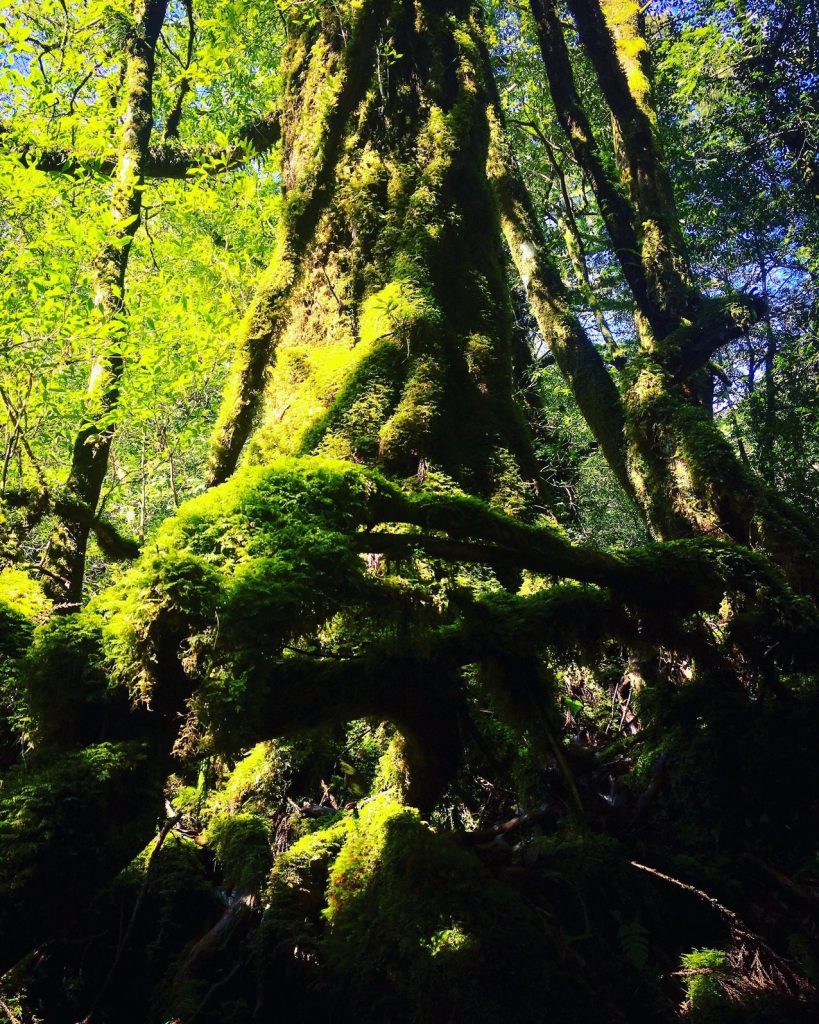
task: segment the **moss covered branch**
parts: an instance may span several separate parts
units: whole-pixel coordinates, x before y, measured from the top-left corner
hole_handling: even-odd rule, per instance
[[[278,111],[270,111],[251,120],[233,133],[234,140],[229,147],[194,147],[167,140],[149,145],[142,163],[142,175],[145,180],[182,180],[197,174],[215,174],[240,168],[253,158],[265,154],[280,141],[280,124]],[[17,157],[22,165],[45,172],[76,176],[95,174],[107,177],[116,177],[118,158],[115,154],[81,156],[68,149],[38,146],[25,142],[19,144],[9,141],[11,130],[0,126],[0,142],[4,151]]]
[[[616,478],[627,493],[632,494],[632,486],[627,469],[624,414],[617,386],[570,304],[568,293],[550,253],[529,194],[503,137],[503,127],[499,107],[489,112],[492,138],[488,173],[497,197],[502,227],[514,262],[526,290],[527,298],[542,335],[572,391]]]

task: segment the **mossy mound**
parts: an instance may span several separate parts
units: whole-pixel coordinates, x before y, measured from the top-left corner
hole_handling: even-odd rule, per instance
[[[344,993],[342,1020],[435,1022],[444,1021],[496,1021],[509,1012],[509,997],[513,994],[515,1020],[570,1019],[565,1015],[572,1004],[582,1020],[584,1001],[581,987],[557,968],[559,957],[554,934],[545,919],[525,904],[511,888],[495,879],[472,853],[457,846],[449,836],[435,833],[414,811],[384,794],[365,803],[358,814],[347,814],[325,829],[302,839],[276,863],[264,925],[268,950],[300,948],[307,982],[314,987],[318,1007],[324,995]]]

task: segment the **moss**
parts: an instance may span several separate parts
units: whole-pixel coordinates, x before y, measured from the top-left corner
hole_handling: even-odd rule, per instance
[[[370,65],[376,19],[382,5],[376,3],[357,6],[348,45],[340,48],[337,32],[315,32],[315,24],[301,23],[297,12],[291,38],[283,55],[281,117],[284,152],[282,163],[283,188],[275,257],[259,288],[252,309],[241,327],[230,383],[214,434],[209,475],[210,483],[220,483],[231,474],[260,411],[267,369],[275,354],[293,310],[293,292],[303,278],[304,258],[327,198],[347,119],[362,87],[359,70]]]
[[[122,705],[128,701],[107,679],[100,624],[91,614],[81,613],[51,620],[37,631],[26,661],[26,694],[32,717],[32,740],[37,746],[46,744],[63,749],[100,739],[103,723],[111,714],[114,705]]]
[[[346,370],[338,375],[329,394],[334,398],[324,412],[318,413],[327,403],[321,397],[320,381],[310,402],[308,426],[300,432],[297,424],[288,417],[287,429],[294,432],[295,451],[305,454],[315,451],[326,457],[345,458],[361,462],[374,462],[378,456],[380,430],[395,404],[403,374],[403,354],[393,341],[374,343],[371,352],[361,345],[355,352],[356,359],[352,371]],[[260,440],[261,445],[269,443],[264,434]]]
[[[24,657],[31,644],[34,630],[33,622],[16,607],[0,599],[0,768],[6,767],[18,760],[23,750],[30,744],[31,716],[25,693],[23,669]]]
[[[0,573],[0,601],[4,602],[26,618],[33,621],[42,621],[48,614],[52,605],[45,595],[42,586],[23,571],[11,568],[5,568]]]
[[[517,1020],[540,1020],[557,996],[550,988],[551,935],[540,919],[523,905],[512,892],[492,879],[471,854],[456,847],[448,837],[436,835],[419,820],[418,813],[383,795],[365,804],[331,870],[325,915],[329,928],[322,950],[329,966],[340,975],[355,1012],[367,1020],[496,1020],[503,1010],[510,986],[515,992]],[[483,893],[480,902],[473,898],[477,888]]]
[[[244,813],[216,815],[209,823],[205,837],[222,866],[226,885],[240,893],[256,892],[270,871],[271,861],[270,838],[266,822],[256,815]]]
[[[592,886],[603,884],[607,875],[612,885],[623,883],[623,849],[619,841],[614,837],[564,829],[560,834],[537,837],[531,842],[530,846],[540,865],[557,878],[564,878],[587,889]]]
[[[153,552],[139,561],[118,585],[103,593],[90,607],[90,613],[100,617],[105,650],[115,678],[125,683],[134,697],[147,702],[156,691],[157,683],[156,669],[160,662],[167,663],[167,653],[159,650],[163,643],[195,634],[206,624],[213,621],[219,587],[219,576],[204,558],[185,550],[174,551],[169,542],[160,555]],[[158,635],[154,627],[159,618],[165,621],[164,631]],[[169,541],[174,522],[165,535]]]
[[[789,998],[777,991],[776,984],[764,976],[764,971],[754,974],[736,966],[736,954],[718,949],[699,948],[681,956],[681,974],[685,980],[686,1000],[682,1008],[682,1019],[690,1024],[797,1024],[811,1019],[812,1009],[798,999]]]
[[[486,136],[483,88],[474,38],[446,10],[423,16],[411,9],[362,4],[344,50],[331,12],[309,29],[299,23],[285,55],[287,85],[283,99],[283,219],[292,238],[295,274],[282,295],[282,315],[268,326],[276,345],[267,352],[266,414],[251,457],[260,461],[281,453],[318,453],[381,464],[407,474],[423,464],[433,464],[489,494],[494,478],[484,470],[496,448],[525,461],[527,444],[511,402],[510,321],[505,276],[497,235],[483,230],[496,216],[484,177],[482,151]],[[256,373],[254,394],[248,399],[245,384],[230,400],[236,418],[250,401],[259,409],[262,378]],[[354,49],[383,45],[391,56],[372,67],[371,58],[352,61]],[[378,19],[378,38],[366,39],[372,18]],[[424,52],[422,74],[408,53]],[[454,387],[457,404],[441,402]],[[339,112],[349,103],[349,120],[342,122]],[[309,221],[311,234],[300,234]]]
[[[259,954],[264,961],[274,959],[283,953],[287,956],[295,947],[302,955],[315,957],[319,948],[323,927],[321,914],[331,864],[343,846],[352,823],[352,815],[343,815],[324,827],[319,827],[298,839],[289,849],[276,858],[265,895],[266,908],[264,914],[259,942]]]
[[[649,521],[656,535],[665,538],[688,536],[698,533],[717,534],[728,524],[723,521],[723,509],[713,502],[714,492],[705,486],[697,467],[697,433],[689,428],[696,422],[705,426],[706,414],[703,409],[695,410],[672,382],[670,374],[647,355],[633,361],[625,401],[630,452],[630,469],[638,494],[642,496]],[[712,422],[706,429],[713,443],[720,433]]]
[[[261,742],[252,748],[235,766],[221,786],[208,794],[205,811],[206,815],[233,814],[241,809],[256,812],[257,801],[260,810],[271,804],[276,805],[283,802],[284,775],[286,770],[285,753],[281,745],[270,742]]]
[[[145,745],[102,743],[46,760],[44,764],[15,767],[6,775],[0,800],[0,924],[3,937],[2,955],[7,959],[19,949],[16,960],[67,920],[76,920],[85,911],[89,895],[124,865],[151,835],[162,804],[163,767],[154,764]]]
[[[385,792],[389,794],[400,802],[404,802],[409,789],[410,781],[409,769],[406,757],[406,741],[400,733],[394,733],[390,740],[384,753],[380,756],[372,788],[376,792]]]
[[[632,361],[625,400],[630,454],[630,471],[656,536],[667,538],[701,535],[728,537],[743,545],[765,547],[798,592],[814,592],[819,578],[819,563],[810,555],[815,531],[813,524],[783,503],[746,469],[737,458],[717,422],[699,405],[694,403],[658,362],[645,354]]]
[[[93,1000],[101,1017],[126,1022],[165,1020],[165,1004],[189,942],[205,933],[224,914],[224,902],[209,878],[207,854],[191,839],[171,831],[158,849],[155,837],[113,881],[98,892],[86,915],[73,918],[70,940],[64,944],[56,940],[50,946],[51,970],[58,962],[67,981],[61,993],[64,1001],[61,1019],[79,1019]],[[28,965],[33,990],[42,995],[43,978],[37,965]],[[105,984],[118,950],[121,958],[114,985]],[[54,1008],[45,1011],[48,1016],[54,1016]]]
[[[140,909],[154,920],[149,924],[139,921],[143,941],[148,940],[147,956],[154,961],[154,972],[165,973],[169,962],[182,951],[192,929],[204,926],[223,910],[223,901],[215,891],[207,872],[207,856],[192,838],[170,832],[157,852],[157,842],[154,838],[115,880],[107,896],[115,904],[127,907],[135,899],[144,885],[147,904]],[[132,955],[137,954],[141,938],[134,935]]]
[[[507,888],[494,880],[471,854],[459,848],[447,837],[434,834],[416,812],[384,794],[363,804],[358,815],[344,815],[329,826],[303,838],[276,861],[268,896],[270,905],[265,913],[266,957],[296,953],[302,965],[321,964],[321,972],[302,974],[300,983],[333,993],[333,1000],[343,999],[345,1019],[410,1021],[495,1020],[505,1005],[510,986],[514,989],[517,1020],[536,1021],[549,1009],[566,1010],[566,991],[551,982],[550,959],[554,952],[548,928]],[[482,894],[480,902],[473,899],[477,886]]]
[[[132,694],[146,701],[155,694],[158,664],[173,667],[179,659],[192,684],[206,678],[205,698],[212,704],[211,720],[227,730],[253,707],[243,696],[254,674],[271,655],[282,655],[287,644],[326,628],[328,641],[333,635],[332,617],[344,612],[357,629],[383,630],[391,606],[398,617],[412,605],[412,591],[402,581],[382,579],[369,572],[357,550],[356,535],[364,525],[392,518],[447,528],[457,533],[480,526],[499,538],[518,535],[521,529],[476,501],[454,493],[409,496],[377,474],[327,459],[279,460],[269,467],[246,469],[227,484],[187,503],[159,532],[152,547],[114,589],[95,602],[87,620],[89,640],[99,632],[105,657],[114,665],[114,678],[126,682]]]
[[[638,696],[637,709],[645,730],[633,777],[634,791],[643,792],[661,770],[661,783],[653,800],[653,827],[672,838],[675,851],[713,861],[723,856],[736,856],[755,848],[767,851],[765,855],[795,870],[811,856],[818,835],[815,818],[818,801],[809,781],[819,766],[813,736],[817,713],[816,694],[796,694],[784,700],[750,696],[716,672],[678,689],[656,684],[643,686]],[[791,780],[784,790],[778,780],[784,776]],[[711,880],[703,880],[704,887],[712,889]]]
[[[223,693],[215,720],[225,713],[226,725],[241,718],[243,681],[248,671],[273,653],[280,653],[287,640],[315,631],[342,604],[365,596],[370,586],[364,564],[349,542],[379,484],[348,465],[315,459],[307,463],[283,462],[268,470],[248,470],[223,487],[190,502],[158,532],[153,548],[92,610],[100,622],[106,656],[113,663],[116,678],[125,681],[133,694],[147,700],[156,694],[157,665],[173,671],[178,658],[192,682],[207,675],[212,699]]]
[[[440,411],[444,391],[443,368],[439,362],[431,357],[424,357],[415,362],[408,376],[406,387],[395,411],[379,432],[379,452],[387,464],[394,463],[405,466],[412,457],[419,458],[429,452]]]
[[[3,671],[11,671],[14,663],[24,656],[31,643],[34,631],[34,625],[30,618],[13,605],[0,598],[0,658],[4,667]]]

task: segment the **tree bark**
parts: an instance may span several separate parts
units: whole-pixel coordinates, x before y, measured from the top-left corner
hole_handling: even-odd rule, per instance
[[[100,313],[103,331],[89,377],[85,406],[85,422],[75,438],[69,472],[64,491],[69,502],[83,508],[83,516],[64,515],[53,530],[44,562],[45,586],[58,611],[73,611],[81,604],[90,519],[94,517],[108,465],[124,363],[121,344],[128,327],[124,321],[126,276],[130,251],[140,220],[144,171],[154,118],[152,97],[155,49],[165,16],[168,0],[136,0],[124,50],[125,114],[114,174],[115,181],[111,203],[111,238],[96,255],[93,266],[94,301]]]

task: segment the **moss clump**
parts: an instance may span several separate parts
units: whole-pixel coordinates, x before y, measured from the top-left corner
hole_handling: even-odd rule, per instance
[[[50,613],[51,603],[45,595],[41,585],[21,570],[10,568],[5,568],[0,573],[0,601],[4,602],[26,618],[33,621],[41,621]]]
[[[138,785],[140,769],[146,762],[146,751],[140,745],[103,743],[67,754],[38,769],[14,768],[4,780],[0,826],[0,842],[3,848],[3,865],[9,893],[24,888],[28,878],[36,874],[35,852],[39,850],[43,857],[53,860],[55,868],[67,877],[72,864],[65,859],[72,852],[61,848],[57,838],[63,828],[80,831],[98,815],[103,818],[105,807],[114,802],[132,785]],[[81,859],[81,851],[75,850],[73,855]],[[81,870],[79,859],[75,867]]]
[[[119,914],[133,904],[143,886],[145,890],[140,916],[136,920],[138,935],[132,935],[130,957],[139,956],[143,942],[149,969],[157,982],[190,939],[191,934],[206,928],[223,912],[224,904],[208,877],[207,858],[202,850],[192,839],[171,832],[157,851],[154,839],[116,879],[110,890],[112,909]]]
[[[14,767],[5,777],[0,805],[0,934],[3,938],[1,949],[7,963],[18,949],[20,957],[58,925],[78,919],[86,909],[89,894],[99,888],[100,881],[113,876],[152,833],[162,806],[162,770],[154,765],[145,745],[130,743],[102,743],[69,753],[36,767]]]
[[[330,458],[348,458],[354,461],[375,462],[378,453],[380,428],[396,401],[399,383],[404,373],[402,353],[392,340],[357,345],[352,365],[341,368],[332,383],[316,382],[318,394],[304,398],[309,406],[306,426],[301,433],[290,414],[286,423],[282,423],[282,434],[294,437],[293,441],[278,441],[277,446],[284,451],[290,449],[305,455],[313,451]],[[262,448],[272,436],[271,427],[267,427],[260,441]],[[325,402],[328,396],[333,400],[329,403]]]
[[[64,749],[98,740],[102,733],[104,721],[109,720],[116,705],[127,714],[127,695],[109,683],[106,675],[100,623],[93,615],[81,613],[53,619],[38,630],[26,660],[26,695],[32,718],[32,741],[36,746],[48,745],[53,748]]]
[[[240,813],[231,815],[218,815],[212,819],[205,834],[206,839],[222,866],[226,885],[240,893],[250,893],[258,890],[270,871],[271,863],[271,850],[267,824],[262,818],[252,814]]]
[[[474,857],[420,821],[419,813],[384,795],[364,804],[359,817],[348,824],[348,837],[330,872],[325,915],[329,928],[320,952],[345,988],[360,1019],[430,1021],[450,1020],[495,1021],[503,1014],[509,989],[514,990],[517,1020],[539,1020],[561,996],[550,988],[550,962],[554,954],[551,934],[537,915],[526,907],[513,892],[493,879]]]
[[[372,790],[386,792],[400,800],[406,796],[410,783],[409,770],[406,755],[406,739],[396,731],[390,738],[385,751],[379,757]]]
[[[284,799],[283,789],[285,782],[284,776],[288,766],[284,745],[267,742],[261,742],[252,748],[235,766],[221,786],[208,794],[204,815],[232,814],[241,811],[254,813],[262,813],[282,803]]]
[[[555,971],[559,942],[541,917],[511,889],[494,878],[474,855],[420,821],[419,813],[384,793],[302,839],[278,859],[271,877],[259,951],[261,972],[296,978],[305,1001],[304,1019],[337,1019],[339,1004],[345,1008],[339,1019],[363,1021],[496,1021],[508,1008],[509,991],[514,992],[516,1021],[592,1021],[584,991],[565,968]]]
[[[701,948],[682,955],[680,973],[684,980],[686,997],[680,1017],[688,1024],[800,1024],[814,1019],[813,1010],[804,1002],[792,996],[783,998],[783,994],[777,990],[776,982],[761,969],[756,970],[738,967],[736,953],[710,948]]]
[[[276,858],[266,894],[267,904],[260,933],[259,948],[263,972],[267,962],[288,958],[294,949],[298,949],[302,957],[315,961],[320,947],[323,925],[322,912],[331,865],[343,846],[352,823],[352,816],[346,815],[339,817],[324,827],[304,835],[285,852]]]
[[[167,544],[157,543],[155,549],[126,574],[121,583],[107,591],[89,607],[89,612],[99,617],[106,656],[114,678],[125,683],[133,696],[148,702],[154,694],[157,684],[157,667],[168,662],[169,655],[176,657],[178,647],[182,640],[196,635],[213,621],[220,587],[220,577],[206,559],[182,546],[176,551],[169,536]],[[162,629],[156,628],[159,621],[163,622]]]

